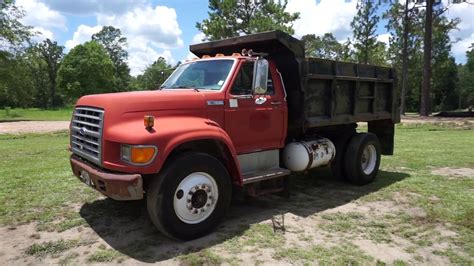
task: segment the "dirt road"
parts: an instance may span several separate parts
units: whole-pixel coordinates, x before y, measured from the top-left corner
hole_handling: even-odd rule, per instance
[[[34,133],[45,133],[59,131],[63,130],[67,130],[69,126],[70,121],[21,121],[17,122],[8,122],[0,123],[0,134],[13,134]]]
[[[8,122],[0,123],[0,134],[12,134],[35,133],[45,133],[58,131],[63,130],[67,130],[69,126],[69,121],[22,121],[18,122]],[[446,118],[432,117],[424,118],[417,116],[402,117],[401,123],[406,124],[426,124],[449,125],[460,127],[474,127],[474,118]]]

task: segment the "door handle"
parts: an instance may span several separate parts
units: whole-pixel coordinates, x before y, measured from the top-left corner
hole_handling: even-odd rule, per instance
[[[272,100],[271,104],[274,105],[280,105],[283,103],[278,101],[279,102],[273,102]]]

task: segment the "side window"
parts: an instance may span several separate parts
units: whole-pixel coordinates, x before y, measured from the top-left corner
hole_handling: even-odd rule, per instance
[[[233,85],[230,93],[233,95],[251,95],[252,93],[253,72],[254,68],[254,62],[247,62],[242,65],[236,78]],[[275,93],[273,80],[269,72],[267,83],[267,90],[266,95],[274,95]]]
[[[253,73],[254,63],[252,62],[245,62],[241,67],[232,87],[231,92],[232,95],[251,95],[252,93],[252,89]]]

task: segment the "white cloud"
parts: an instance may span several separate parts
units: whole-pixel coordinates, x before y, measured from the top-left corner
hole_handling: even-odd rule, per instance
[[[452,41],[460,40],[452,45],[452,52],[456,59],[458,63],[462,63],[466,62],[465,53],[471,44],[474,43],[474,21],[473,17],[474,13],[474,5],[466,3],[452,4],[446,12],[446,16],[451,19],[458,17],[461,21],[458,26],[458,30],[453,30],[450,35]],[[443,4],[446,5],[447,4],[447,0],[443,0]]]
[[[145,5],[149,1],[145,0],[119,0],[121,1],[113,0],[76,0],[72,1],[58,0],[41,0],[51,8],[58,11],[76,15],[92,15],[101,13],[102,14],[121,14],[136,7]]]
[[[205,34],[201,32],[200,32],[195,35],[194,36],[191,41],[190,45],[195,44],[201,43],[204,42],[205,38]]]
[[[66,41],[65,46],[67,51],[68,51],[76,46],[76,45],[81,44],[90,40],[92,35],[98,32],[103,28],[99,25],[92,27],[89,26],[81,24],[83,25],[78,26],[76,32],[74,32],[72,40],[70,40]]]
[[[52,31],[45,29],[41,27],[34,27],[32,31],[37,33],[38,34],[31,39],[36,42],[40,42],[46,39],[54,40],[54,34]]]
[[[322,0],[318,2],[315,0],[289,0],[286,11],[300,13],[300,19],[294,22],[295,35],[299,38],[306,34],[311,34],[322,35],[328,32],[332,33],[339,40],[344,40],[351,36],[352,33],[350,24],[357,11],[356,8],[356,1],[347,2],[344,0]]]
[[[39,2],[36,0],[17,0],[16,5],[20,7],[24,10],[26,14],[21,20],[22,24],[28,25],[45,30],[49,31],[53,29],[67,30],[66,23],[66,18],[57,11],[51,9],[43,3]]]
[[[176,62],[172,55],[170,50],[164,50],[160,53],[153,49],[146,49],[131,47],[127,50],[129,50],[129,57],[128,61],[131,73],[131,75],[135,76],[140,74],[150,65],[160,57],[164,57],[168,64],[175,64]]]
[[[97,19],[99,25],[111,25],[119,29],[129,38],[129,42],[133,42],[134,39],[139,37],[148,42],[149,44],[158,48],[163,48],[168,49],[181,47],[183,44],[181,37],[182,32],[178,25],[176,12],[173,8],[169,8],[165,6],[160,6],[152,7],[148,6],[143,8],[137,8],[121,15],[110,15],[98,14]]]
[[[389,33],[384,33],[377,36],[377,41],[378,41],[385,43],[388,47],[389,43],[389,40],[391,36],[391,34]]]

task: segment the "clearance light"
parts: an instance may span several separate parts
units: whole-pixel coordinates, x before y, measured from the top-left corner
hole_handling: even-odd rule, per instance
[[[214,56],[217,57],[222,57],[225,55],[221,53],[218,53]]]
[[[157,148],[155,146],[149,145],[127,145],[123,144],[121,147],[121,159],[126,162],[128,163],[141,165],[145,165],[151,162],[154,158],[157,152]]]
[[[203,59],[212,57],[209,55],[203,55],[201,58]]]
[[[150,129],[154,127],[154,116],[149,115],[145,115],[144,118],[144,125],[146,129]]]

